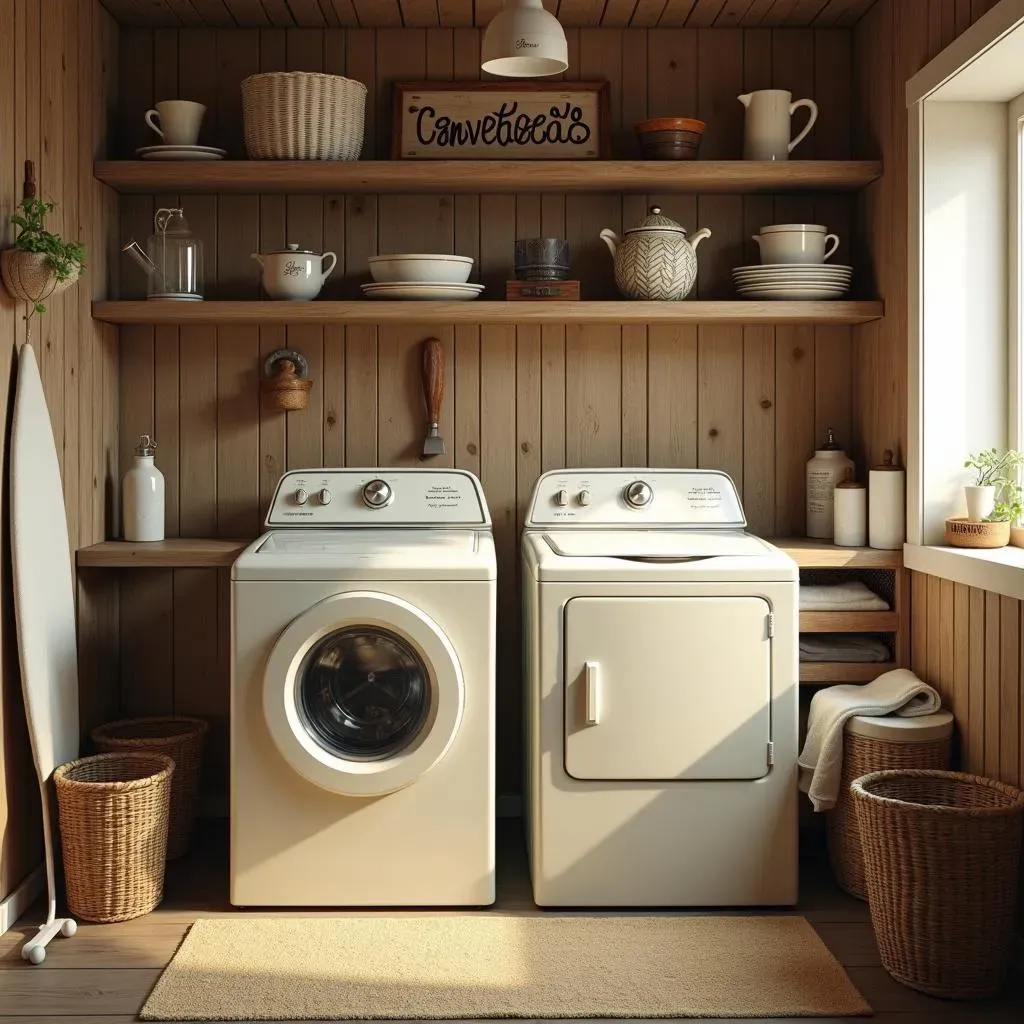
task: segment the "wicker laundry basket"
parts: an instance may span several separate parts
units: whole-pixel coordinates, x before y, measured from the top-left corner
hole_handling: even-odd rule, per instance
[[[109,753],[83,758],[58,767],[54,772],[69,909],[76,916],[89,921],[106,923],[131,919],[150,912],[162,901],[173,761],[164,755],[139,753]]]
[[[826,814],[829,858],[838,884],[851,895],[866,900],[867,894],[857,816],[850,787],[855,779],[876,771],[903,769],[944,769],[949,768],[954,717],[946,710],[930,715],[906,718],[895,716],[874,717],[857,715],[848,721],[845,729],[840,792],[836,806]]]
[[[366,89],[362,82],[340,76],[306,72],[270,72],[249,76],[241,82],[245,142],[248,156],[254,159],[277,159],[354,161],[359,159],[363,145]]]
[[[166,858],[174,859],[187,853],[192,844],[200,783],[204,740],[208,730],[208,723],[202,719],[180,716],[168,716],[124,720],[100,725],[92,730],[90,736],[97,752],[137,752],[161,754],[171,758],[176,765],[172,783],[170,816]]]
[[[854,781],[852,788],[861,835],[871,917],[883,965],[896,980],[931,995],[960,999],[981,998],[997,993],[1006,978],[1012,950],[1024,817],[1024,792],[996,781],[963,773],[919,770],[876,772]]]

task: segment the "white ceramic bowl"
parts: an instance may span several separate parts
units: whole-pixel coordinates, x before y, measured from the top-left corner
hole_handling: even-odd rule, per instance
[[[371,257],[368,261],[371,274],[375,283],[467,283],[474,262],[473,258],[452,255],[432,254],[393,254]]]

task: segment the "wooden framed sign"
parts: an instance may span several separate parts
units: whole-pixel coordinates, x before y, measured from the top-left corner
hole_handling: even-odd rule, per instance
[[[394,90],[394,118],[392,132],[392,159],[541,159],[586,160],[610,157],[609,82],[448,82],[395,83]]]

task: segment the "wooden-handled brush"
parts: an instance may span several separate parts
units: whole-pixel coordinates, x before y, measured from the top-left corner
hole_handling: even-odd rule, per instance
[[[444,391],[444,358],[442,343],[437,338],[429,338],[424,342],[423,361],[423,384],[428,426],[422,453],[424,458],[445,454],[445,443],[439,432],[439,423]]]

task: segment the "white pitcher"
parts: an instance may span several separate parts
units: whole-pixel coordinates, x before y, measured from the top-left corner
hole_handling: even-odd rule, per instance
[[[818,111],[816,103],[809,99],[792,100],[790,91],[770,89],[739,95],[738,100],[746,107],[744,145],[744,159],[757,160],[787,160],[790,152],[808,135],[817,119]],[[795,138],[791,138],[793,113],[800,107],[807,107],[810,113],[808,122]]]

